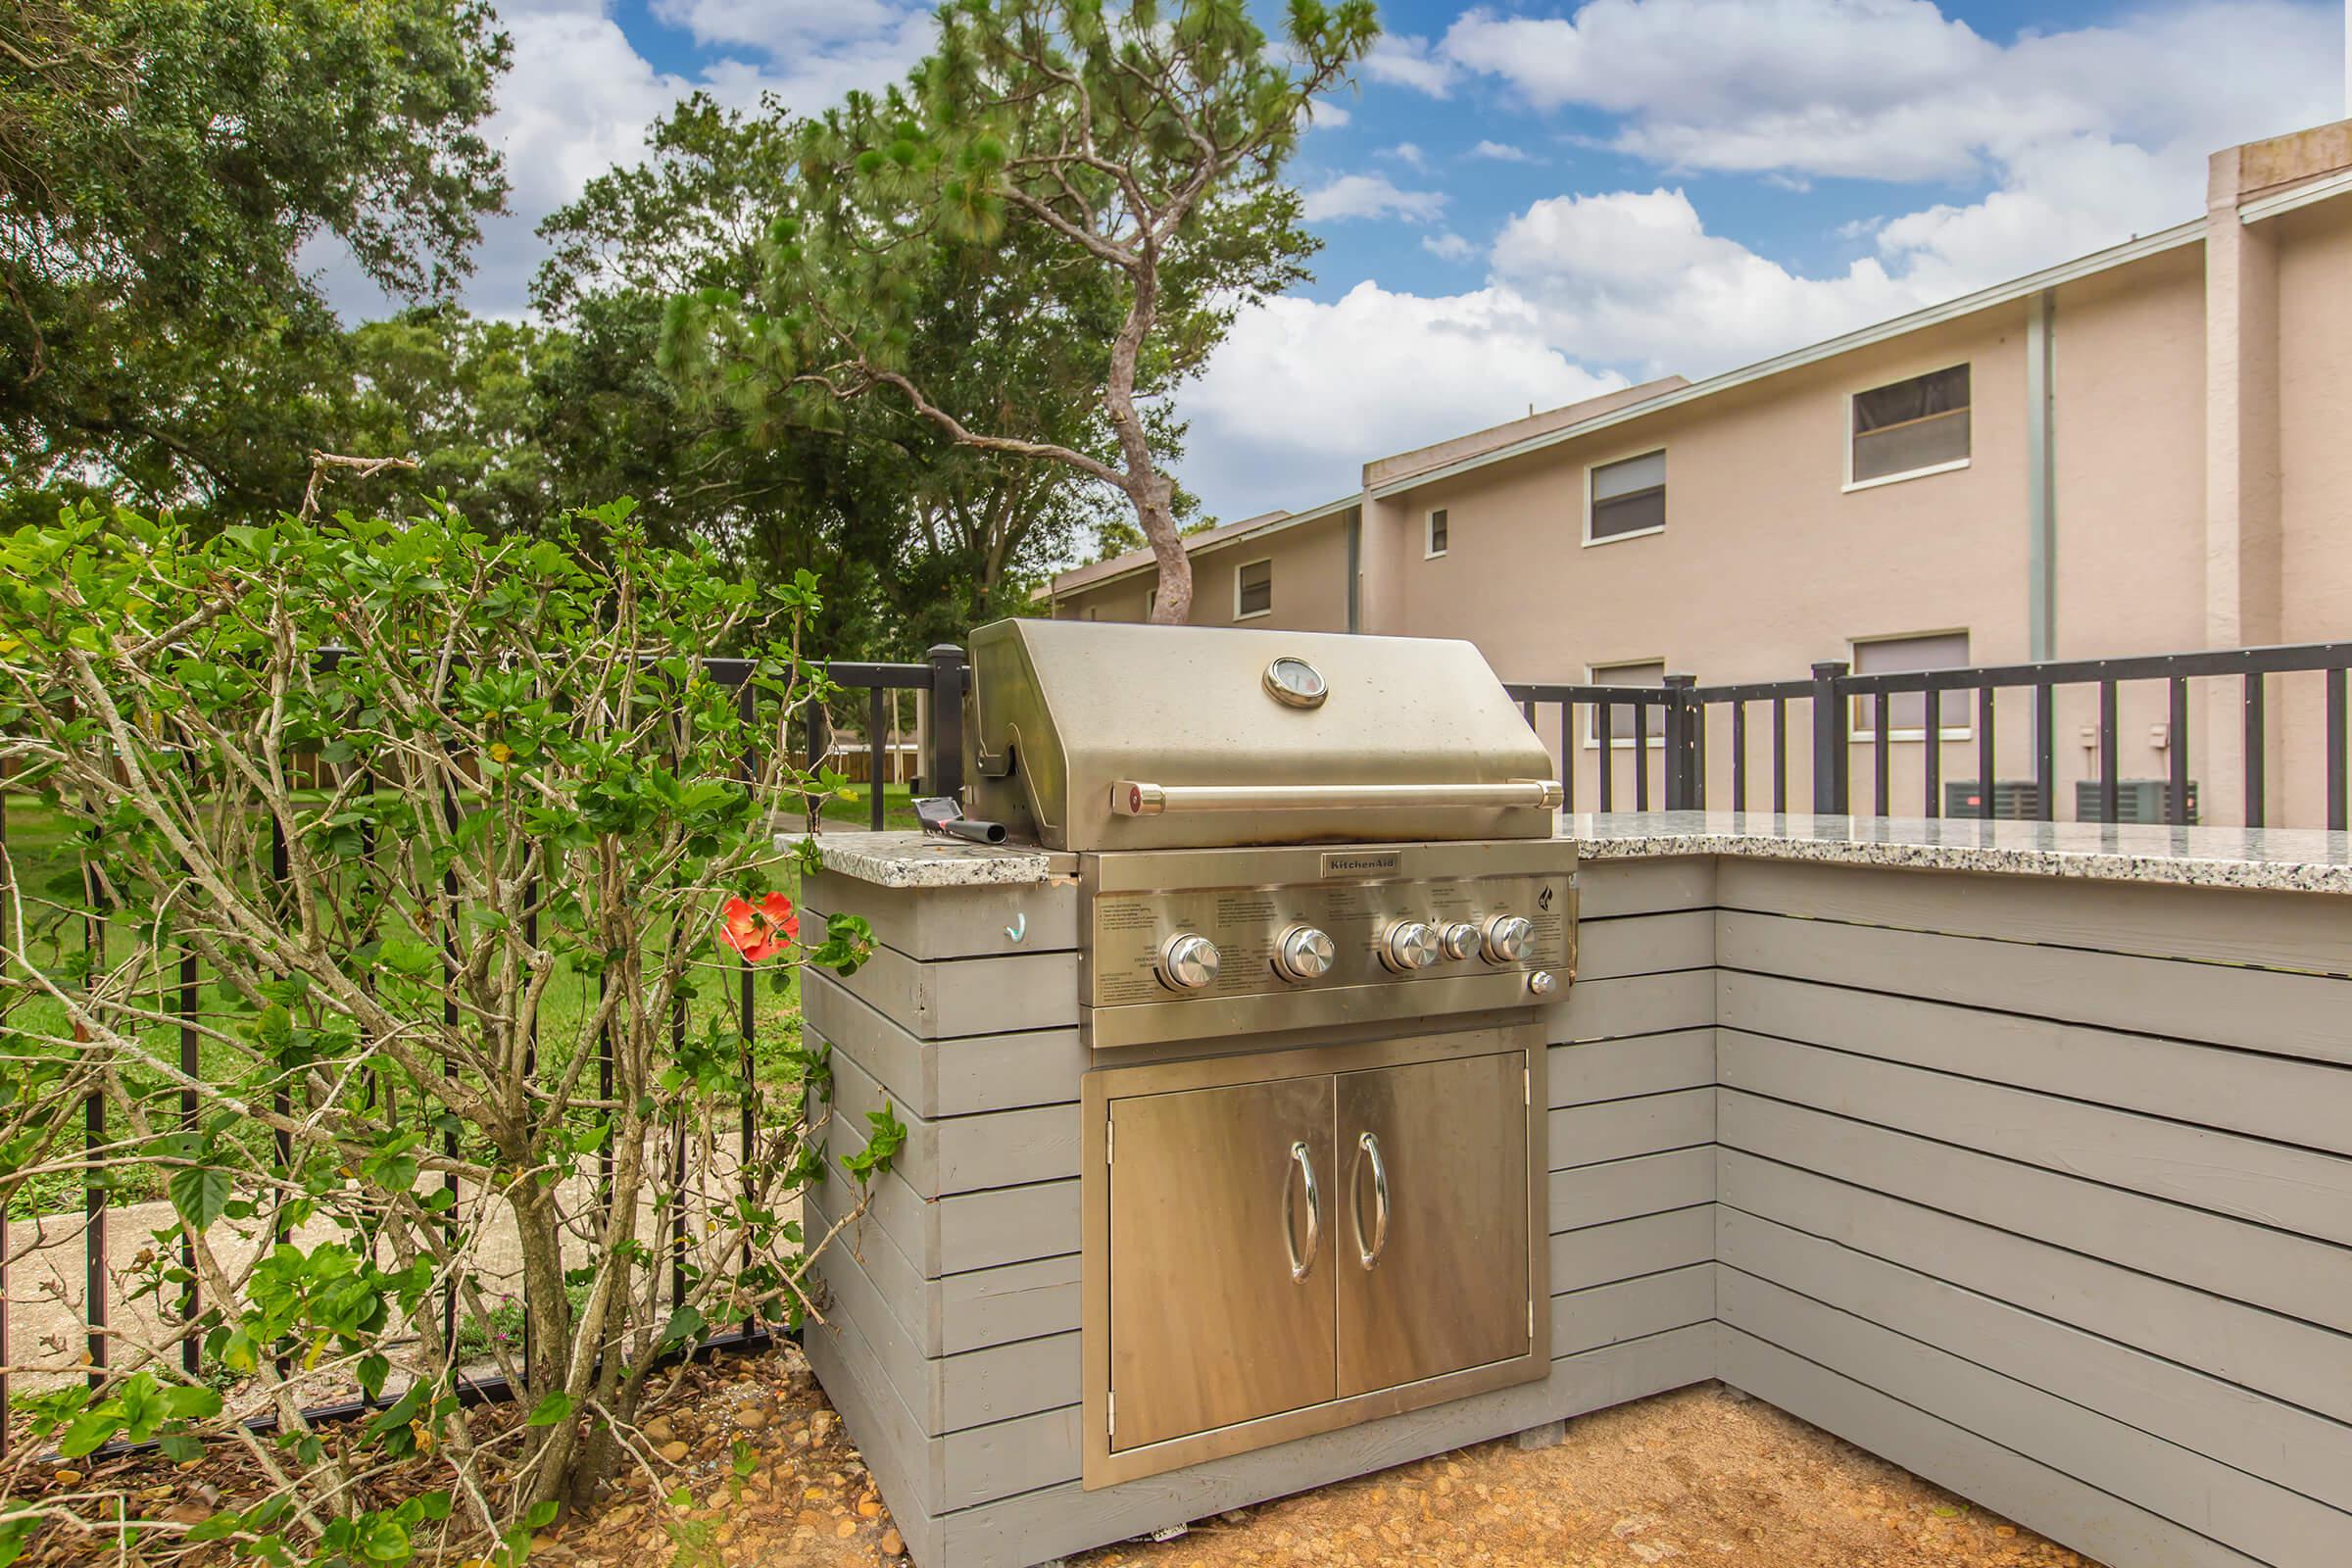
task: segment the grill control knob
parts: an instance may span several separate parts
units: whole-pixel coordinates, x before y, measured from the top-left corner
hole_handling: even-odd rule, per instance
[[[1175,990],[1200,990],[1212,985],[1219,975],[1220,956],[1215,945],[1203,936],[1180,932],[1164,945],[1158,969],[1162,983]]]
[[[1474,957],[1480,953],[1482,942],[1481,934],[1477,926],[1468,922],[1452,922],[1440,927],[1440,941],[1446,956],[1457,960]]]
[[[1551,972],[1544,970],[1536,970],[1529,974],[1527,983],[1530,994],[1538,998],[1546,998],[1554,994],[1558,987],[1558,980]]]
[[[1418,921],[1400,921],[1391,926],[1382,938],[1381,958],[1390,969],[1399,972],[1411,972],[1427,968],[1439,961],[1441,955],[1438,933],[1428,924]]]
[[[1484,955],[1488,961],[1500,964],[1524,962],[1534,955],[1536,940],[1535,927],[1526,917],[1505,914],[1493,917],[1485,924]]]
[[[1312,926],[1301,925],[1289,928],[1278,941],[1275,958],[1276,969],[1286,979],[1298,982],[1313,981],[1330,972],[1336,957],[1336,944],[1326,932]]]

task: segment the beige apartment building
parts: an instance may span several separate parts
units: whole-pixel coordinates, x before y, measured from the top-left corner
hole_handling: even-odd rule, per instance
[[[1655,683],[1669,670],[1711,684],[1802,677],[1816,661],[1848,660],[1861,671],[2130,656],[2352,638],[2352,121],[2216,153],[2205,216],[2011,282],[1693,384],[1675,376],[1365,465],[1361,492],[1304,512],[1251,517],[1194,537],[1195,621],[1469,638],[1507,681]],[[2317,674],[2271,677],[2266,754],[2270,823],[2323,822],[2323,687]],[[2205,822],[2237,821],[2241,697],[2234,681],[2199,682],[2186,739]],[[1060,574],[1051,588],[1055,616],[1144,619],[1156,572],[1142,551]],[[2124,688],[2118,776],[2163,779],[2173,744],[2162,683]],[[2074,780],[2095,776],[2091,691],[2066,689],[2054,727],[2059,817],[2073,815]],[[1916,699],[1892,714],[1890,788],[1897,815],[1921,809],[1925,715]],[[2033,776],[2029,694],[2011,692],[1996,710],[1998,774]],[[1944,726],[1943,777],[1975,776],[1975,746],[1957,703]],[[1708,728],[1709,802],[1729,804],[1729,715],[1715,713]],[[1572,737],[1579,808],[1592,808],[1597,750],[1589,731]],[[1808,803],[1805,718],[1791,715],[1789,802]],[[1759,711],[1749,723],[1751,805],[1762,805],[1769,729]],[[1871,746],[1855,748],[1853,800],[1870,801]],[[1630,802],[1632,757],[1619,756],[1619,804]]]

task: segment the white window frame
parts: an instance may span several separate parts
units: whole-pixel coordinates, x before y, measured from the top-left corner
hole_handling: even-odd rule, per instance
[[[1588,464],[1585,469],[1583,491],[1582,546],[1592,548],[1659,535],[1666,531],[1666,523],[1598,537],[1594,536],[1592,530],[1594,508],[1594,476],[1597,468],[1653,455],[1666,456],[1668,449],[1664,444],[1644,444]],[[1668,499],[1671,504],[1671,482],[1668,483]]]
[[[1264,617],[1272,613],[1272,557],[1237,563],[1233,572],[1233,589],[1234,618],[1236,622]],[[1268,566],[1268,609],[1244,613],[1241,608],[1243,586],[1242,573],[1249,567],[1263,564]]]
[[[1859,651],[1863,646],[1954,636],[1970,638],[1970,659],[1976,658],[1973,634],[1967,626],[1849,638],[1849,668],[1859,674]],[[1863,714],[1869,714],[1875,726],[1877,699],[1857,694],[1848,699],[1848,743],[1875,744],[1877,737],[1876,727],[1864,727]],[[1973,717],[1957,727],[1939,722],[1940,739],[1945,743],[1974,741]],[[1890,744],[1926,742],[1927,726],[1915,728],[1890,728],[1886,735]],[[1939,712],[1941,693],[1931,692],[1924,695],[1932,700],[1928,707]]]
[[[1424,560],[1442,559],[1448,554],[1447,548],[1435,545],[1437,520],[1441,516],[1447,516],[1448,522],[1447,542],[1449,546],[1449,508],[1430,508],[1425,511],[1424,545]]]
[[[1973,358],[1957,362],[1938,364],[1905,373],[1874,379],[1870,384],[1848,387],[1841,401],[1842,493],[1849,494],[1969,468],[1973,464],[1974,438],[1976,433],[1974,393],[1976,385]],[[1971,393],[1970,414],[1970,456],[1896,473],[1857,481],[1853,476],[1854,429],[1854,403],[1858,396],[1964,366],[1969,371]],[[1864,641],[1891,640],[1875,638]]]
[[[1148,591],[1147,597],[1145,621],[1150,622],[1155,614],[1158,595],[1158,590],[1155,586]]]
[[[1605,672],[1659,665],[1663,674],[1672,671],[1668,661],[1661,656],[1614,661],[1605,664],[1587,664],[1587,685],[1606,685],[1614,683],[1603,678]],[[1611,737],[1611,750],[1634,749],[1638,740],[1647,746],[1663,749],[1665,734],[1647,734],[1646,717],[1651,706],[1645,705],[1637,710],[1642,716],[1642,734],[1637,737]],[[1596,728],[1597,707],[1593,703],[1585,703],[1582,723],[1582,748],[1587,751],[1599,750]]]

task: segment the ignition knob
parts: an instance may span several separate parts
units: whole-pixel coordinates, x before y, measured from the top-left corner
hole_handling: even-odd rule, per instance
[[[1475,957],[1481,950],[1481,933],[1476,925],[1468,922],[1453,922],[1442,926],[1440,933],[1440,941],[1446,956],[1457,960]]]
[[[1163,947],[1158,971],[1162,983],[1174,990],[1200,990],[1212,985],[1219,975],[1220,956],[1215,945],[1206,938],[1196,934],[1181,933],[1169,939]]]
[[[1533,956],[1537,943],[1533,923],[1524,917],[1504,914],[1493,917],[1485,924],[1484,955],[1488,961],[1500,964],[1521,963]]]
[[[1300,925],[1292,927],[1284,932],[1277,945],[1275,959],[1276,968],[1284,978],[1297,982],[1314,981],[1329,972],[1336,958],[1336,944],[1326,932],[1312,926]]]
[[[1439,961],[1441,951],[1438,934],[1433,927],[1421,921],[1401,921],[1391,926],[1385,934],[1381,946],[1381,959],[1390,969],[1399,972],[1411,972],[1427,968]]]

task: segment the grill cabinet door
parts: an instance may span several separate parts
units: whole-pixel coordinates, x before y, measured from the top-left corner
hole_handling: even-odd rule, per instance
[[[1339,1281],[1338,1393],[1352,1396],[1526,1354],[1531,1345],[1528,1285],[1530,1201],[1524,1053],[1512,1052],[1347,1073],[1339,1076],[1339,1159],[1333,1261]],[[1379,1233],[1380,1195],[1384,1177],[1388,1211],[1385,1240]]]
[[[1114,1405],[1109,1446],[1116,1451],[1328,1400],[1334,1396],[1335,1176],[1333,1163],[1334,1079],[1318,1075],[1113,1100],[1110,1106],[1109,1227],[1109,1389]],[[1309,1166],[1316,1196],[1319,1244],[1309,1257]],[[1303,1278],[1294,1279],[1294,1256],[1306,1264]]]

